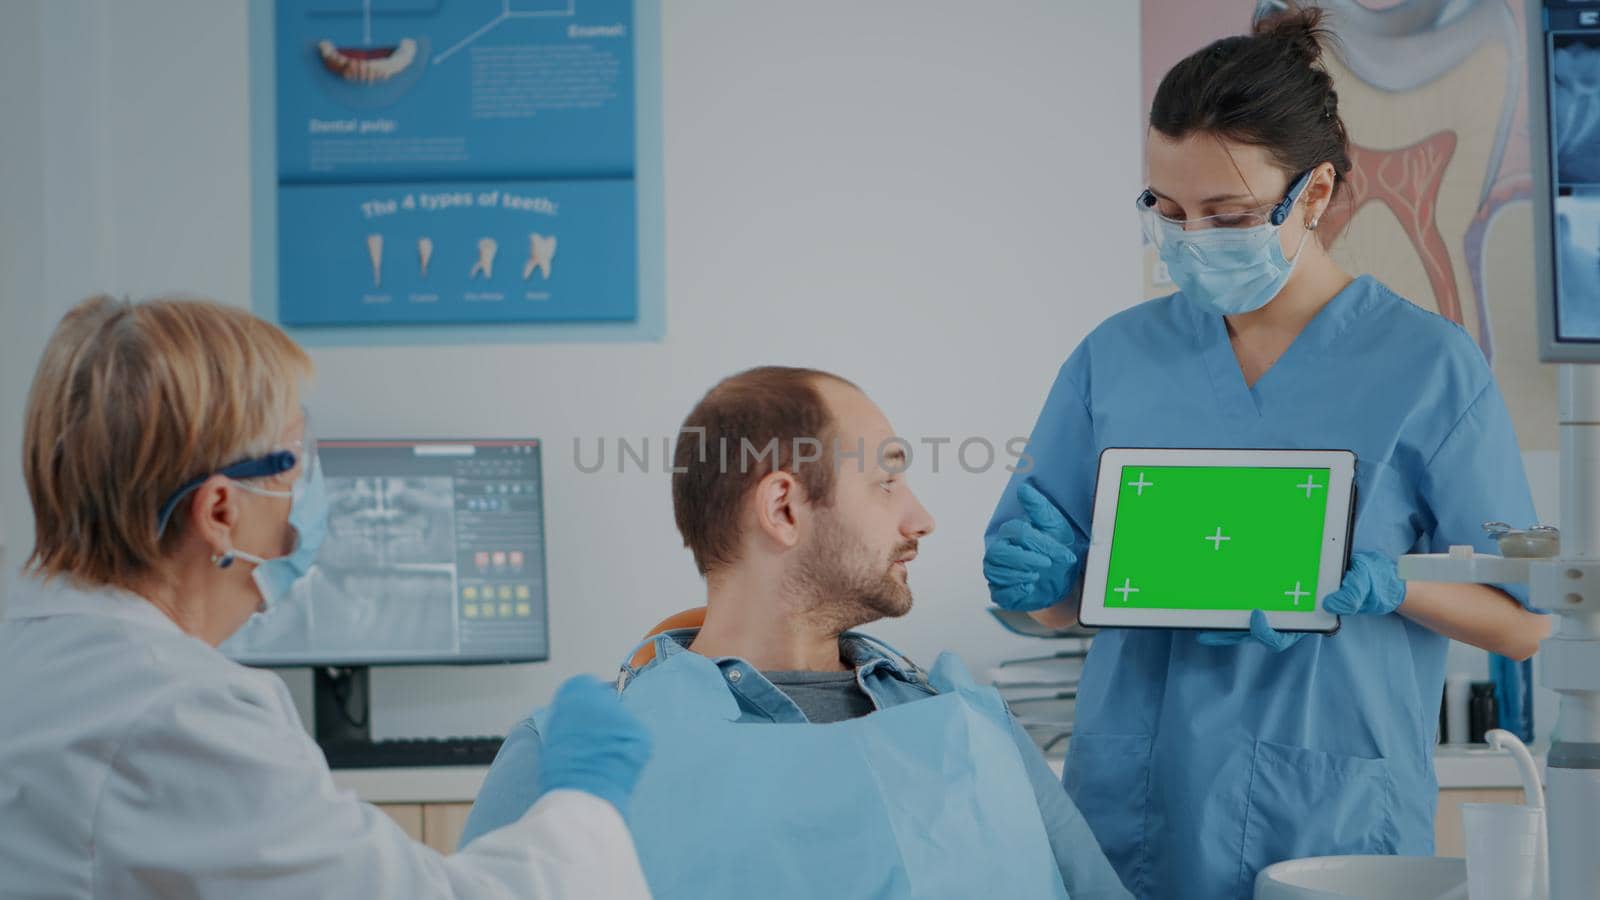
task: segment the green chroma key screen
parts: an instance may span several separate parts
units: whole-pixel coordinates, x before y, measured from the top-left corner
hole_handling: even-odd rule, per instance
[[[1107,579],[1106,608],[1314,611],[1328,500],[1329,469],[1218,467],[1126,467],[1122,469]]]

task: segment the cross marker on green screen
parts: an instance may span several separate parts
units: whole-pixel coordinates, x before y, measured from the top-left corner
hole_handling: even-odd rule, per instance
[[[1214,542],[1213,550],[1220,550],[1222,542],[1231,541],[1233,538],[1223,536],[1221,526],[1218,527],[1215,535],[1205,538],[1205,540]]]
[[[1105,601],[1130,608],[1295,611],[1310,612],[1315,605],[1302,602],[1318,596],[1318,579],[1327,508],[1328,469],[1190,466],[1123,470],[1114,524]],[[1159,484],[1163,490],[1145,492]]]

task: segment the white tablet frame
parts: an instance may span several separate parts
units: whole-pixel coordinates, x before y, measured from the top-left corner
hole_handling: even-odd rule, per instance
[[[1326,469],[1329,473],[1328,501],[1318,583],[1326,587],[1309,613],[1268,611],[1268,622],[1279,631],[1333,633],[1339,629],[1339,616],[1323,611],[1321,601],[1338,587],[1348,564],[1354,521],[1356,454],[1347,450],[1108,448],[1101,453],[1097,477],[1092,526],[1081,595],[1079,621],[1089,627],[1115,627],[1224,630],[1248,630],[1251,610],[1136,609],[1105,606],[1106,582],[1122,472],[1125,467],[1225,467]]]

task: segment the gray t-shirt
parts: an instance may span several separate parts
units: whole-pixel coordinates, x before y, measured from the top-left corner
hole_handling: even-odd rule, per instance
[[[811,723],[822,724],[843,721],[863,716],[875,710],[873,702],[858,684],[855,672],[768,671],[762,673],[769,681],[793,701]]]

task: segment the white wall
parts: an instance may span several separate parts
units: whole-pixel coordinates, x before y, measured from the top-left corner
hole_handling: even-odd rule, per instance
[[[806,364],[835,370],[868,389],[903,435],[1005,438],[1027,433],[1056,368],[1089,327],[1139,294],[1139,243],[1131,202],[1139,180],[1138,4],[1008,0],[818,0],[785,4],[739,0],[664,0],[664,61],[667,338],[658,344],[318,349],[313,416],[346,435],[529,434],[544,436],[553,660],[535,667],[383,670],[375,674],[374,729],[380,736],[500,732],[574,671],[606,672],[654,620],[702,600],[702,588],[674,530],[665,474],[580,474],[571,462],[573,437],[667,436],[716,378],[756,363]],[[17,459],[23,395],[48,327],[76,299],[98,289],[140,295],[177,288],[248,306],[250,290],[246,17],[244,3],[209,0],[9,0],[0,7],[0,141],[0,460],[0,505],[13,566],[31,542]],[[876,631],[917,658],[953,647],[980,669],[1029,643],[1002,635],[984,612],[980,533],[1007,473],[967,474],[946,458],[937,476],[919,459],[911,482],[940,522],[911,571],[918,609]]]
[[[0,27],[0,123],[0,160],[0,210],[15,209],[15,213],[0,212],[0,439],[0,561],[0,574],[10,571],[19,555],[16,546],[29,546],[26,508],[21,489],[17,424],[22,420],[24,395],[42,339],[45,315],[38,309],[45,295],[40,218],[43,214],[41,118],[39,19],[38,3],[4,8],[4,27]],[[0,587],[8,576],[0,575]]]

